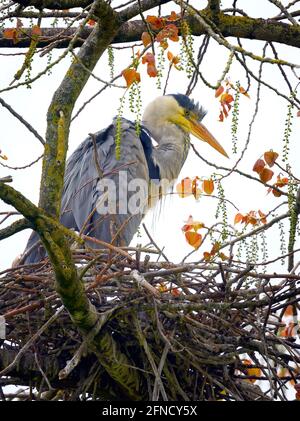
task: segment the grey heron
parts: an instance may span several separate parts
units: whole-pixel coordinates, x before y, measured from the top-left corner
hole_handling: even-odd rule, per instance
[[[67,161],[61,207],[61,223],[67,227],[109,243],[112,242],[116,245],[128,245],[137,231],[141,221],[148,207],[144,204],[135,212],[129,212],[129,202],[138,193],[132,189],[126,188],[132,181],[141,180],[147,184],[158,185],[161,179],[171,182],[177,178],[186,159],[190,145],[190,134],[208,143],[221,154],[227,157],[225,150],[201,122],[206,113],[204,109],[188,97],[181,94],[159,96],[147,106],[144,112],[139,135],[134,123],[123,118],[118,121],[114,119],[113,123],[106,128],[87,138],[73,153]],[[42,246],[34,247],[40,237],[33,231],[25,249],[26,257],[23,263],[32,263],[40,261],[46,255]],[[116,136],[118,123],[121,127],[121,158],[116,160]],[[116,198],[114,206],[110,206],[110,211],[101,213],[101,209],[111,198],[112,193]],[[102,179],[107,181],[105,190],[101,184]],[[94,243],[90,243],[91,247],[96,247]],[[156,146],[152,145],[155,140]]]

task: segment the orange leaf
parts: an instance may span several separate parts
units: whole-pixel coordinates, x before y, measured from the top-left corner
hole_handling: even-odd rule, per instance
[[[87,22],[88,25],[91,26],[95,26],[96,25],[96,21],[92,19],[89,19]]]
[[[234,224],[236,224],[242,221],[243,219],[243,215],[241,213],[237,213],[234,219]]]
[[[220,257],[222,261],[228,260],[230,258],[227,256],[222,252],[220,254],[219,252],[219,257]]]
[[[171,15],[166,19],[169,21],[176,21],[180,19],[180,16],[178,15],[173,11],[172,10]]]
[[[151,15],[150,15],[148,16],[147,16],[146,20],[151,26],[154,30],[159,30],[164,27],[165,23],[165,19],[164,18]]]
[[[143,32],[141,38],[141,39],[145,48],[146,47],[152,42],[150,34],[147,32]]]
[[[228,104],[223,103],[221,104],[222,108],[225,118],[229,117],[228,116],[228,112],[226,108],[226,104],[228,106],[228,110],[230,109],[228,105]]]
[[[209,252],[205,252],[204,251],[203,256],[205,260],[206,261],[210,261],[212,256],[211,255]]]
[[[168,59],[171,63],[171,64],[175,64],[175,65],[179,63],[180,62],[180,58],[178,56],[174,56],[171,52],[172,51],[168,51],[167,55]]]
[[[239,92],[246,96],[246,97],[250,98],[249,94],[248,93],[244,88],[240,86],[239,88]]]
[[[42,35],[42,31],[40,27],[38,25],[34,25],[32,28],[31,36],[32,35],[36,35],[34,36],[38,37]]]
[[[179,183],[176,186],[176,190],[179,195],[179,197],[183,198],[188,196],[192,194],[192,180],[188,177],[186,177]]]
[[[226,104],[230,104],[234,99],[232,95],[227,92],[226,92],[221,95],[220,102]]]
[[[185,235],[186,239],[189,244],[190,245],[196,249],[198,249],[200,246],[202,241],[202,237],[199,233],[191,231],[189,231],[185,233]]]
[[[213,193],[214,189],[214,183],[212,179],[207,179],[209,180],[204,180],[202,186],[205,193],[209,195]]]
[[[158,74],[158,72],[154,64],[148,64],[147,67],[147,72],[150,77],[156,77]]]
[[[262,172],[265,166],[265,162],[261,159],[258,159],[255,163],[253,167],[253,171],[258,173],[259,175]]]
[[[178,33],[178,29],[176,25],[172,24],[168,24],[157,34],[156,39],[159,42],[167,38],[175,42],[177,42],[179,39]]]
[[[18,42],[18,38],[19,32],[16,28],[8,28],[3,31],[3,37],[7,39],[12,39],[14,43],[16,43]]]
[[[139,83],[140,81],[140,75],[135,69],[131,68],[128,68],[124,70],[123,69],[122,74],[126,81],[127,87],[127,88],[131,86],[134,82]]]
[[[289,180],[287,177],[285,177],[281,178],[278,174],[277,179],[277,180],[275,184],[274,185],[278,187],[283,187],[288,184]]]
[[[219,121],[222,122],[224,121],[224,115],[222,111],[220,111],[219,117]]]
[[[269,167],[272,167],[274,164],[279,155],[279,154],[271,150],[269,151],[264,153],[264,158]]]
[[[259,377],[261,374],[261,369],[257,367],[252,367],[254,368],[247,368],[246,371],[247,376],[252,376]],[[246,359],[241,361],[243,362],[243,364],[247,366],[248,365],[253,365],[253,364],[250,360]],[[247,379],[248,382],[253,383],[257,380],[255,379]]]
[[[177,289],[179,288],[174,288],[171,290],[171,294],[175,297],[177,297],[181,294],[180,291]]]
[[[258,213],[261,219],[260,219],[263,224],[266,224],[267,220],[266,219],[266,215],[260,210],[258,210]]]
[[[145,63],[150,64],[155,64],[155,57],[152,53],[149,53],[145,54],[142,58],[142,63],[145,64]]]
[[[278,191],[274,189],[272,189],[272,192],[275,197],[280,197],[282,195],[281,192]]]
[[[274,174],[275,173],[271,170],[267,168],[264,168],[260,173],[259,172],[260,178],[262,182],[266,183],[271,180]]]
[[[283,317],[289,317],[293,316],[293,307],[292,305],[288,305],[284,313]]]
[[[219,250],[220,248],[220,244],[219,242],[215,242],[213,245],[213,246],[210,253],[212,255],[216,254]]]
[[[160,45],[165,51],[168,47],[169,46],[167,41],[166,40],[162,40],[160,43]]]
[[[194,221],[192,216],[190,215],[184,226],[182,227],[182,231],[185,232],[189,231],[193,229],[195,232],[199,230],[198,229],[204,228],[205,226],[202,222],[196,221]]]
[[[216,89],[215,96],[216,98],[220,96],[224,91],[224,87],[221,85]]]

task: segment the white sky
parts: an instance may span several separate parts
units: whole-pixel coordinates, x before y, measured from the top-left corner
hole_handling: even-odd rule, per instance
[[[214,215],[217,204],[217,199],[203,197],[198,202],[191,198],[182,199],[174,197],[167,201],[159,220],[154,221],[151,215],[147,216],[146,223],[160,247],[165,247],[166,255],[175,262],[181,260],[192,248],[187,244],[181,231],[181,227],[190,214],[196,219],[204,222],[209,226],[214,220]],[[255,123],[250,146],[239,168],[254,175],[252,171],[253,164],[262,153],[271,148],[280,153],[282,152],[282,140],[287,108],[286,102],[269,90],[262,88],[260,110]],[[46,113],[52,96],[69,64],[68,59],[54,68],[51,75],[42,78],[33,84],[30,90],[23,87],[0,95],[44,136],[46,125]],[[88,133],[97,131],[108,125],[116,114],[122,90],[117,88],[109,88],[92,103],[88,105],[71,126],[69,150],[69,154],[87,137]],[[23,165],[30,162],[42,153],[41,144],[5,109],[0,107],[0,124],[1,128],[0,149],[10,158],[6,163],[13,166]],[[220,142],[231,156],[229,161],[202,142],[192,139],[200,153],[211,161],[219,165],[232,166],[239,155],[231,155],[231,117],[223,123],[218,123],[219,105],[212,92],[200,81],[191,96],[199,102],[209,111],[203,122]],[[255,182],[249,182],[243,178],[232,175],[224,183],[226,197],[234,202],[242,213],[259,209],[265,212],[279,204],[282,199],[276,199],[271,195],[266,196],[266,188]],[[23,171],[13,171],[0,167],[0,177],[11,174],[13,178],[12,186],[36,203],[38,198],[41,163]],[[229,53],[212,41],[209,52],[200,68],[204,75],[213,85],[220,78]],[[0,268],[3,269],[9,266],[14,258],[23,251],[30,231],[25,231],[0,243]],[[256,85],[253,81],[250,91],[251,100],[242,97],[240,103],[240,120],[238,136],[239,152],[245,142],[255,102]],[[8,86],[17,70],[21,67],[23,56],[9,57],[0,56],[0,90]],[[265,17],[278,14],[277,8],[261,0],[240,0],[237,5],[253,17]],[[209,177],[214,170],[203,164],[191,151],[179,178],[190,176]],[[141,65],[143,105],[163,93],[156,88],[156,80],[146,76],[146,66]],[[264,79],[279,90],[287,94],[286,85],[278,70],[270,65],[265,65],[263,73]],[[185,73],[173,69],[167,93],[184,93],[188,82]],[[295,175],[297,175],[297,163],[300,151],[298,139],[300,120],[295,118],[290,153],[292,167],[296,168]],[[102,84],[91,78],[79,99],[76,109],[88,98],[101,88]],[[116,75],[130,64],[130,49],[116,53]],[[297,63],[298,56],[296,49],[291,47],[278,46],[277,50],[281,58]],[[106,53],[98,63],[94,73],[104,80],[110,80]],[[241,67],[234,62],[229,73],[232,82],[240,80],[242,86],[246,87],[245,74]],[[280,246],[278,229],[274,229],[270,238],[270,258],[278,255]],[[243,40],[243,44],[245,48],[261,55],[263,43]],[[48,58],[45,57],[33,65],[32,75],[37,74],[46,64]],[[193,259],[201,258],[203,251],[209,251],[209,245],[193,254]],[[236,211],[228,204],[228,208],[231,224]],[[178,6],[164,7],[163,12],[179,11]],[[170,50],[175,54],[180,45],[170,42]],[[253,70],[257,74],[258,64],[248,61]],[[0,53],[14,53],[25,50],[1,50]],[[9,209],[6,204],[0,203],[0,212]],[[124,117],[133,118],[127,106]],[[224,7],[230,7],[232,2],[222,1]],[[62,51],[53,52],[53,58],[57,57]],[[195,52],[200,40],[195,38]],[[201,1],[200,7],[205,7],[206,1]],[[268,48],[267,55],[272,57],[272,52]],[[124,81],[118,80],[118,85]]]

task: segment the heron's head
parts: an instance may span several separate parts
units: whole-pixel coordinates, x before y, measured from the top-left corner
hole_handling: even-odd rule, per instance
[[[153,129],[157,132],[169,123],[173,123],[181,129],[188,133],[193,135],[202,141],[206,142],[224,156],[228,157],[227,153],[219,143],[203,124],[201,121],[206,114],[206,111],[198,104],[185,95],[181,94],[172,94],[159,97],[149,104],[144,113],[143,120],[146,124],[151,125]]]

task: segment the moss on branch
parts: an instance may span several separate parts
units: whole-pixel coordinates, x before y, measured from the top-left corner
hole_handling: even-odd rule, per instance
[[[26,229],[32,228],[32,226],[30,222],[25,219],[21,219],[4,228],[0,230],[0,240],[2,240],[10,237],[16,234],[17,233],[22,231]]]
[[[235,37],[281,43],[289,46],[300,47],[300,27],[268,19],[253,18],[245,16],[234,16],[222,13],[219,13],[217,22],[218,28],[224,37]],[[123,23],[111,41],[112,44],[119,43],[135,42],[141,40],[141,35],[146,29],[144,22],[140,19]],[[13,43],[13,40],[7,39],[3,36],[3,32],[0,31],[0,48],[28,48],[30,44],[30,39],[26,34],[30,35],[31,29],[22,28],[24,35],[17,43]],[[61,28],[42,28],[43,36],[39,38],[38,47],[42,47],[51,43],[53,37],[56,38],[61,32]],[[188,19],[192,35],[199,36],[205,34],[205,29],[193,16],[189,16]],[[64,29],[64,39],[59,43],[57,43],[56,48],[64,48],[68,46],[70,37],[74,35],[76,29],[72,28]],[[82,39],[87,39],[93,30],[90,28],[83,28],[80,39],[75,43],[75,47],[80,47],[83,43]],[[202,15],[212,18],[211,12],[205,10],[200,11]]]

